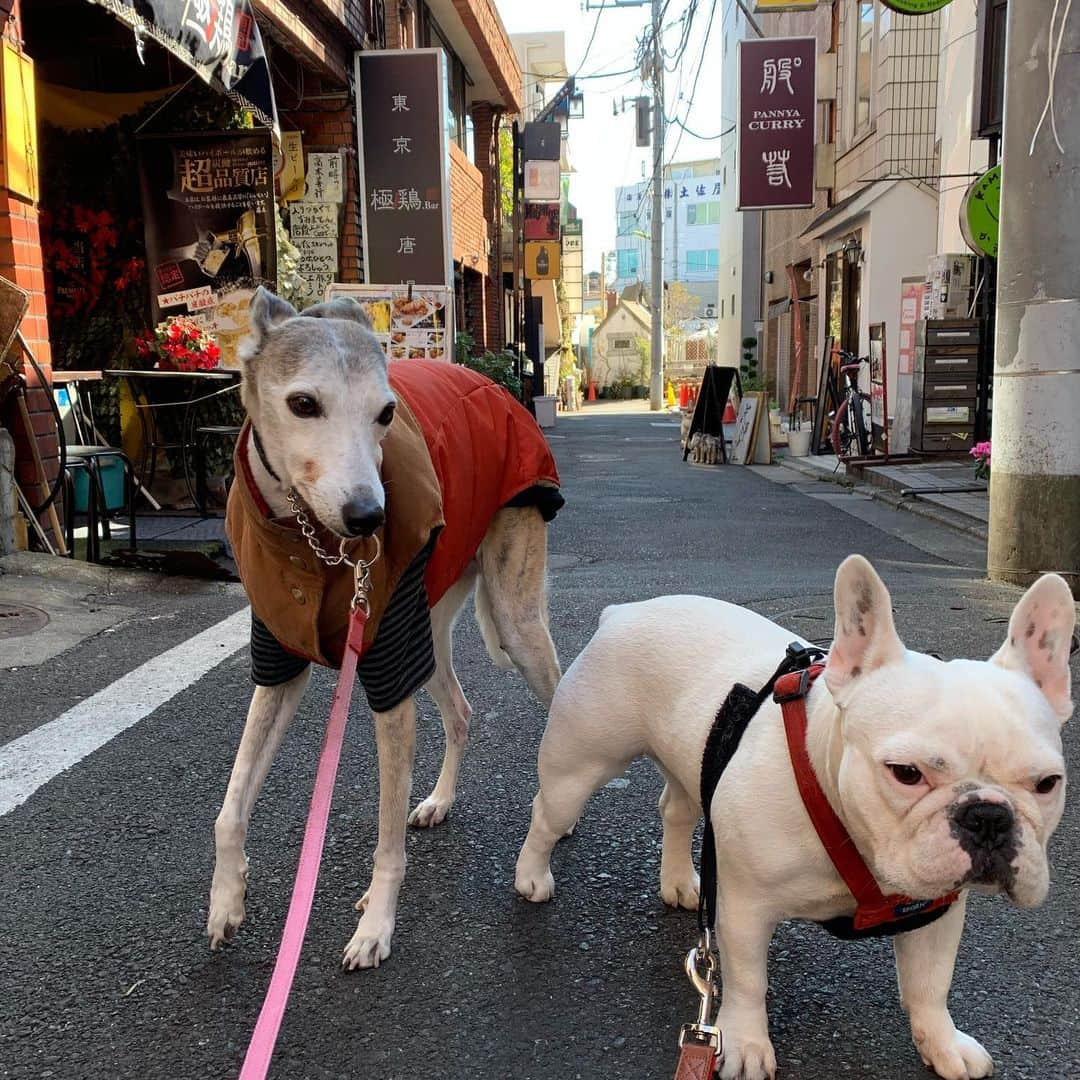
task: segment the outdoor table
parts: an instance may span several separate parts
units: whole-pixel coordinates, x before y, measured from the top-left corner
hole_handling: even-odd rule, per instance
[[[189,371],[150,369],[146,370],[106,369],[103,374],[108,378],[126,379],[136,392],[137,399],[141,390],[146,405],[136,404],[143,436],[143,455],[140,470],[141,485],[146,490],[150,488],[156,468],[157,452],[163,449],[176,449],[180,451],[186,485],[193,501],[198,501],[192,486],[188,465],[188,452],[194,448],[192,414],[194,405],[238,383],[241,376],[240,368],[220,368]],[[179,407],[184,409],[179,443],[159,444],[148,410]],[[156,390],[171,386],[177,388],[178,396],[171,400],[162,400]],[[152,386],[156,388],[153,394],[149,391]]]

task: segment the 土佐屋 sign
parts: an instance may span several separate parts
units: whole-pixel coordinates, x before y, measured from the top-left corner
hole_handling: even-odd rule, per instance
[[[965,240],[969,247],[978,254],[997,258],[999,233],[1001,173],[1001,165],[996,165],[976,179],[968,189],[961,204],[960,225]]]
[[[925,15],[936,11],[948,5],[952,0],[882,0],[885,6],[898,13],[908,15]]]
[[[446,285],[452,284],[449,196],[449,149],[447,144],[444,57],[441,48],[358,52],[356,56],[357,107],[365,277],[371,282]]]
[[[561,251],[559,242],[529,241],[525,243],[525,277],[530,280],[551,280],[560,278],[560,271]]]
[[[739,103],[738,126],[739,148],[738,207],[741,211],[809,207],[814,203],[814,155],[816,99],[816,38],[810,37],[746,40],[739,42]]]

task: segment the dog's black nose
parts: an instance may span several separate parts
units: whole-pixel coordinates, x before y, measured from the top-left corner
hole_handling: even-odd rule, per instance
[[[383,508],[369,499],[350,500],[342,509],[342,517],[346,532],[351,536],[370,536],[385,522],[385,514]]]
[[[985,848],[996,848],[1010,835],[1014,825],[1014,817],[1010,808],[1000,803],[984,801],[972,801],[961,806],[955,811],[954,819],[958,827],[979,846]]]

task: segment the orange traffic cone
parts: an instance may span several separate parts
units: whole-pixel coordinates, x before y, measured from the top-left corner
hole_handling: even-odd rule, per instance
[[[737,419],[737,415],[732,402],[729,397],[726,403],[725,409],[722,420],[723,423],[734,423]]]
[[[679,397],[678,401],[680,409],[684,410],[688,407],[689,401],[689,386],[685,383],[680,383],[679,390]]]
[[[590,378],[588,389],[587,400],[592,402],[597,400],[597,396],[595,382]]]

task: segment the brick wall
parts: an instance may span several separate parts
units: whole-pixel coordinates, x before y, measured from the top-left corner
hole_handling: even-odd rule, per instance
[[[483,290],[484,338],[487,347],[494,349],[502,347],[504,341],[501,253],[500,203],[498,156],[498,135],[501,111],[487,102],[474,104],[473,109],[475,163],[481,174],[484,217],[490,242],[489,267]]]
[[[522,107],[522,82],[521,71],[507,33],[491,0],[453,0],[453,4],[479,53],[484,65],[495,81],[504,104],[513,112],[520,112]]]
[[[44,387],[31,366],[27,363],[26,378],[28,385],[27,403],[39,451],[43,459],[50,483],[59,471],[59,455],[56,429],[49,403],[51,392],[51,354],[49,345],[44,286],[44,278],[37,206],[18,195],[0,188],[0,274],[30,294],[30,306],[20,328],[46,378]],[[17,479],[34,503],[40,501],[36,487],[37,477],[26,434],[21,423],[15,421],[13,401],[4,414],[4,424],[15,434],[16,444]],[[20,7],[17,1],[6,34],[15,42],[21,39]]]
[[[454,260],[461,263],[463,267],[484,274],[488,273],[487,242],[487,227],[484,215],[483,182],[481,172],[469,160],[456,143],[451,143],[451,173],[450,177],[451,201],[452,249]]]

